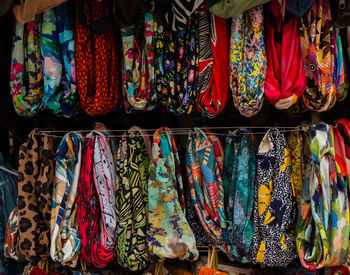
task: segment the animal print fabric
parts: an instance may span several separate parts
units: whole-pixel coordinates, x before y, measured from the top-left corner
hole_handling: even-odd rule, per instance
[[[49,255],[50,233],[51,207],[52,191],[55,175],[54,177],[55,165],[55,153],[53,147],[53,141],[51,137],[37,135],[37,129],[34,129],[29,135],[27,140],[21,147],[19,153],[18,182],[18,212],[19,232],[18,236],[19,248],[19,252],[25,256],[28,261],[36,261],[40,259],[47,259]]]

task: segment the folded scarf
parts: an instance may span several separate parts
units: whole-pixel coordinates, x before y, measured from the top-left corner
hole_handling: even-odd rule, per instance
[[[147,192],[148,186],[147,182],[148,178],[148,170],[149,158],[146,150],[146,146],[140,132],[130,130],[123,135],[119,143],[118,156],[116,167],[116,175],[117,173],[116,184],[117,188],[116,193],[116,214],[118,218],[117,231],[117,258],[120,265],[133,271],[141,270],[146,267],[149,261],[146,235],[147,229],[148,196]]]
[[[75,39],[74,8],[70,1],[57,7],[44,12],[43,17],[41,44],[41,52],[43,60],[42,66],[44,75],[44,90],[43,101],[44,107],[59,116],[71,117],[78,111],[78,100],[76,86],[76,79],[74,51],[75,51]]]
[[[41,39],[42,15],[39,15],[34,18],[24,25],[16,22],[13,40],[11,72],[10,83],[11,93],[15,109],[18,115],[30,117],[36,116],[42,108],[43,86],[43,80],[41,56]]]
[[[160,103],[166,107],[169,112],[179,115],[190,114],[193,110],[198,97],[198,63],[199,45],[198,37],[199,33],[198,24],[198,15],[194,14],[187,24],[185,28],[177,32],[172,32],[167,25],[162,22],[160,14],[155,17],[157,28],[154,34],[154,38],[156,47],[155,51],[156,59],[156,69],[157,91],[160,96]]]
[[[78,183],[81,165],[81,150],[83,139],[79,133],[71,132],[64,136],[57,150],[56,157],[56,177],[53,190],[51,218],[51,240],[50,255],[53,260],[67,266],[74,267],[77,265],[81,243],[78,234],[78,229],[76,219],[76,211],[77,213],[76,200]]]
[[[105,114],[112,111],[117,107],[120,95],[119,64],[119,48],[117,36],[115,33],[94,34],[91,30],[82,26],[78,21],[79,2],[83,0],[76,0],[76,35],[75,46],[76,70],[78,89],[81,107],[90,115]],[[112,8],[109,1],[92,0],[83,2],[85,13],[89,15],[87,19],[88,24],[97,19],[107,15]]]
[[[225,106],[229,96],[229,92],[228,88],[229,84],[228,69],[229,60],[228,47],[229,43],[228,30],[228,23],[225,19],[215,16],[204,9],[199,15],[199,65],[198,86],[199,97],[196,104],[197,108],[202,114],[204,116],[212,118],[222,112]]]
[[[267,60],[266,62],[264,35],[263,8],[261,6],[250,9],[232,19],[231,28],[230,51],[230,87],[232,91],[233,102],[235,106],[242,115],[246,117],[251,117],[257,114],[260,110],[263,103],[264,88]]]
[[[230,248],[224,206],[224,192],[222,176],[223,164],[223,149],[221,143],[215,135],[209,131],[205,131],[199,128],[193,128],[189,134],[187,143],[186,162],[186,168],[189,182],[191,189],[191,197],[197,213],[203,227],[207,233],[213,240],[216,245],[231,259]]]
[[[155,73],[155,67],[154,62],[155,58],[154,49],[154,32],[156,28],[154,18],[155,9],[154,4],[154,0],[147,3],[143,10],[143,18],[139,21],[137,25],[130,28],[121,29],[121,35],[123,52],[124,60],[123,58],[122,77],[125,109],[128,114],[134,110],[143,111],[151,110],[155,108],[157,100]]]
[[[166,127],[162,127],[156,131],[153,137],[152,156],[149,167],[148,192],[148,204],[149,208],[147,237],[149,250],[150,255],[156,255],[161,258],[176,258],[194,260],[198,258],[199,254],[197,249],[194,235],[186,219],[182,208],[179,201],[179,197],[177,189],[183,189],[182,176],[181,178],[179,158],[175,140],[170,129]]]
[[[335,266],[343,264],[347,261],[348,253],[349,227],[349,207],[346,189],[346,185],[339,166],[335,158],[335,153],[333,131],[332,127],[324,123],[321,123],[316,126],[310,126],[308,132],[309,136],[310,156],[302,192],[302,195],[297,225],[297,251],[302,265],[309,270],[313,270],[328,266]]]
[[[295,249],[295,244],[289,231],[289,229],[295,218],[295,204],[291,180],[291,162],[290,155],[284,135],[275,128],[271,128],[265,135],[261,142],[256,156],[257,160],[256,175],[256,186],[254,204],[254,230],[251,259],[254,264],[264,264],[268,266],[286,266],[292,262],[296,256]]]
[[[244,263],[250,263],[250,252],[253,235],[253,214],[256,166],[255,161],[255,156],[256,150],[253,138],[247,129],[243,128],[235,131],[229,135],[225,148],[223,175],[223,182],[225,203],[225,207],[227,215],[228,225],[228,232],[232,248],[232,255],[235,260]]]
[[[331,16],[330,3],[328,0],[315,0],[311,8],[304,16],[299,19],[299,25],[300,45],[303,56],[303,61],[307,79],[307,88],[303,95],[303,101],[305,105],[309,110],[321,112],[331,109],[336,101],[336,97],[337,89],[342,85],[341,81],[337,83],[339,72],[337,72],[337,62],[336,58],[344,58],[335,54],[336,36],[335,29],[332,25],[332,20]],[[338,51],[338,55],[342,52]]]
[[[21,147],[19,153],[18,178],[18,221],[19,225],[18,240],[19,252],[25,256],[28,261],[46,260],[49,256],[50,232],[52,191],[55,178],[55,165],[54,161],[55,157],[52,138],[47,136],[41,136],[37,135],[37,129],[35,129],[29,134],[28,138]]]
[[[266,35],[265,39],[267,62],[266,79],[264,87],[264,93],[268,100],[278,109],[287,109],[295,103],[305,90],[306,86],[306,80],[304,66],[301,54],[298,31],[298,18],[285,11],[285,9],[278,0],[272,0],[269,4],[266,16]]]

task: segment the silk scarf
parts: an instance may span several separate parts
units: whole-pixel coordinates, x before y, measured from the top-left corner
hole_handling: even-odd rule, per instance
[[[228,74],[229,56],[228,52],[229,48],[228,23],[225,19],[215,16],[205,9],[199,13],[199,70],[198,81],[199,97],[196,105],[198,110],[206,117],[213,118],[223,111],[224,108],[229,96],[229,92],[228,88],[229,84],[229,79]]]
[[[198,37],[199,33],[198,24],[198,14],[194,14],[188,22],[185,28],[176,32],[171,31],[167,25],[162,20],[161,15],[155,16],[157,28],[154,34],[156,63],[156,72],[157,91],[160,96],[160,103],[170,112],[179,115],[191,114],[198,98],[198,66],[199,44]]]
[[[42,15],[37,15],[25,25],[16,22],[15,27],[15,31],[13,39],[12,54],[11,71],[10,82],[11,94],[15,110],[18,115],[30,117],[36,116],[42,108],[42,99],[44,91],[43,86],[43,80],[41,56],[41,39]]]
[[[50,255],[53,260],[67,266],[74,267],[77,265],[81,243],[79,238],[76,217],[77,209],[76,204],[77,190],[81,164],[81,150],[83,139],[79,133],[71,132],[64,136],[57,150],[56,157],[56,168],[55,173],[56,177],[52,197],[51,226],[51,238]]]
[[[43,60],[42,66],[44,77],[44,90],[43,101],[44,107],[59,116],[72,117],[78,110],[78,97],[76,87],[75,54],[75,38],[74,7],[70,1],[48,10],[43,13],[43,18],[41,40],[41,52]]]
[[[263,102],[264,88],[267,60],[266,62],[264,35],[264,29],[263,10],[262,6],[258,6],[242,13],[232,19],[231,27],[230,50],[230,65],[229,83],[232,93],[233,103],[240,114],[246,117],[251,117],[257,114],[261,109]]]
[[[134,111],[145,111],[154,109],[157,103],[157,99],[155,73],[155,66],[154,62],[155,58],[154,49],[154,32],[156,28],[154,18],[155,13],[154,0],[147,3],[143,9],[143,20],[139,20],[138,24],[130,28],[121,29],[121,36],[123,52],[122,74],[122,78],[125,108],[127,113]]]
[[[259,146],[256,158],[256,184],[254,204],[254,230],[251,259],[254,264],[264,264],[267,266],[286,266],[292,262],[296,256],[295,249],[295,243],[289,231],[290,227],[294,221],[296,212],[294,195],[291,180],[291,162],[290,155],[285,138],[281,132],[274,127],[266,133]]]
[[[199,254],[197,249],[194,235],[186,219],[179,200],[179,195],[177,189],[183,190],[183,186],[178,153],[174,137],[170,129],[166,127],[162,127],[155,132],[153,137],[152,156],[149,166],[148,193],[148,205],[149,209],[148,216],[148,223],[147,238],[150,255],[156,255],[161,258],[179,258],[182,260],[186,259],[194,261],[198,258]]]
[[[147,182],[148,178],[148,170],[149,160],[145,144],[140,132],[130,130],[123,135],[119,143],[116,166],[116,214],[118,219],[117,228],[117,250],[118,262],[120,265],[133,271],[141,270],[147,266],[149,260],[146,235],[147,231],[148,193],[147,192],[148,186]]]
[[[305,105],[309,110],[321,112],[331,109],[336,101],[336,96],[337,90],[343,84],[341,80],[336,84],[337,74],[337,62],[335,52],[336,38],[335,29],[332,25],[332,20],[331,16],[330,3],[328,0],[315,0],[309,11],[304,16],[299,19],[299,25],[300,45],[303,56],[304,65],[307,81],[307,86],[306,90],[303,94],[303,101]],[[338,56],[339,59],[344,57]],[[342,52],[338,51],[339,54]]]
[[[253,235],[253,211],[254,201],[255,179],[256,169],[255,158],[256,150],[253,138],[248,129],[242,128],[230,133],[225,147],[223,177],[223,183],[225,203],[224,205],[227,213],[228,229],[227,229],[232,248],[232,255],[235,260],[244,263],[250,263],[250,252]]]
[[[265,38],[267,62],[266,79],[264,87],[264,93],[268,100],[278,109],[287,109],[292,106],[303,93],[306,87],[306,79],[303,61],[301,55],[298,31],[298,18],[294,16],[284,9],[283,2],[281,4],[279,0],[272,0],[269,4],[266,16],[266,34]]]
[[[223,164],[223,148],[219,140],[214,134],[207,130],[203,130],[199,128],[193,128],[190,132],[188,137],[186,157],[186,167],[188,179],[191,189],[191,197],[202,226],[207,233],[213,240],[216,245],[231,259],[231,248],[229,242],[224,206],[224,192],[222,176]]]
[[[46,260],[49,256],[50,234],[50,230],[52,190],[54,183],[55,175],[54,177],[55,165],[54,161],[55,155],[53,145],[53,139],[48,136],[41,136],[37,135],[39,130],[35,129],[29,134],[28,138],[21,147],[19,151],[18,176],[18,216],[19,230],[18,234],[19,252],[25,256],[28,261]]]
[[[92,116],[97,114],[102,115],[112,111],[118,106],[120,95],[120,90],[119,49],[117,35],[113,33],[95,34],[89,29],[82,26],[78,21],[79,2],[83,0],[76,0],[76,37],[75,44],[76,74],[81,106],[87,114]],[[89,15],[87,19],[88,24],[104,16],[107,16],[112,8],[109,1],[92,0],[83,2],[85,14]]]
[[[320,123],[315,126],[310,126],[308,131],[309,137],[309,144],[311,153],[308,164],[307,171],[303,187],[300,208],[297,225],[297,251],[302,265],[309,270],[313,270],[328,266],[335,266],[343,264],[347,261],[348,253],[349,227],[349,207],[346,189],[346,185],[339,166],[335,158],[334,138],[332,127],[324,123]]]

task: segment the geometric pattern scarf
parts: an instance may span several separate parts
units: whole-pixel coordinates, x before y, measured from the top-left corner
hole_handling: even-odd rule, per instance
[[[303,60],[301,55],[298,28],[298,18],[291,14],[281,5],[279,0],[272,0],[269,4],[266,15],[266,35],[265,39],[266,45],[267,67],[264,91],[266,98],[278,109],[287,109],[295,103],[305,90],[306,86],[306,80]]]
[[[223,180],[225,207],[227,215],[229,236],[232,247],[232,255],[235,260],[244,263],[250,263],[250,252],[253,235],[253,214],[256,166],[255,159],[256,149],[253,138],[248,129],[241,128],[230,134],[226,144],[224,157]]]
[[[199,14],[199,62],[198,89],[199,97],[196,106],[203,116],[212,118],[222,112],[225,106],[229,96],[229,77],[228,73],[229,57],[228,53],[229,49],[228,22],[225,19],[215,16],[204,9]]]
[[[309,144],[311,153],[304,182],[300,207],[297,224],[297,250],[302,266],[310,270],[314,270],[327,266],[336,266],[346,263],[348,255],[349,225],[349,207],[346,186],[347,184],[342,175],[341,170],[335,158],[335,152],[333,132],[332,127],[324,123],[321,123],[316,126],[310,126],[308,131],[309,135]]]
[[[51,223],[51,240],[50,255],[53,260],[60,263],[71,267],[75,267],[78,261],[80,248],[80,240],[78,236],[78,231],[76,219],[76,215],[77,209],[75,201],[76,201],[78,183],[81,164],[81,150],[83,139],[79,133],[71,132],[64,136],[57,150],[56,157],[56,171],[55,169],[56,178],[53,190],[52,200]]]
[[[223,166],[223,149],[221,144],[217,137],[212,132],[198,128],[193,128],[190,132],[188,138],[186,157],[186,166],[188,178],[191,190],[191,197],[202,226],[206,232],[212,239],[217,246],[231,259],[231,256],[224,207],[224,192],[222,176]]]
[[[152,156],[149,167],[148,192],[148,202],[149,206],[147,238],[150,255],[155,255],[161,258],[178,258],[182,260],[187,259],[192,261],[197,259],[199,255],[196,244],[194,235],[186,219],[180,203],[179,198],[183,197],[183,186],[178,153],[174,137],[170,129],[166,127],[162,127],[155,132],[153,138]],[[181,190],[180,195],[177,190]]]
[[[260,110],[263,104],[264,87],[267,61],[266,62],[264,35],[264,27],[263,8],[259,6],[249,10],[238,16],[232,19],[230,45],[230,69],[229,80],[234,104],[242,116],[251,117],[257,114]]]
[[[256,186],[254,204],[254,230],[251,259],[254,264],[264,264],[271,267],[282,266],[286,266],[292,262],[296,256],[295,249],[295,243],[289,230],[295,219],[295,213],[296,211],[293,190],[291,182],[291,163],[290,154],[283,134],[274,127],[266,133],[259,146],[257,155],[256,168]]]
[[[154,15],[154,1],[151,1],[144,9],[144,13],[143,20],[139,20],[138,25],[130,28],[121,29],[123,55],[122,70],[122,77],[125,109],[127,113],[134,111],[145,111],[154,109],[157,100],[157,96],[155,84],[155,72],[154,37],[155,26]]]
[[[148,255],[146,234],[147,228],[148,197],[147,193],[148,185],[148,169],[149,159],[144,141],[140,132],[128,130],[123,136],[119,143],[119,147],[117,155],[116,170],[116,204],[117,226],[117,258],[120,265],[133,271],[143,270],[148,263]]]
[[[16,22],[15,31],[13,39],[11,73],[10,84],[13,103],[17,114],[22,116],[33,117],[42,109],[42,97],[44,93],[41,54],[41,37],[42,15],[38,15],[26,24],[24,25]]]
[[[75,36],[74,7],[70,1],[61,5],[46,11],[43,14],[43,18],[41,42],[41,52],[43,60],[44,88],[44,92],[43,101],[44,107],[59,116],[71,117],[78,111],[78,96],[76,86],[75,57],[74,59]]]

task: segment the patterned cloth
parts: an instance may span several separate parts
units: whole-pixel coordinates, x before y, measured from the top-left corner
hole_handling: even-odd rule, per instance
[[[334,139],[332,127],[324,123],[321,123],[316,126],[310,126],[308,131],[311,154],[309,160],[307,170],[303,187],[300,208],[297,225],[297,249],[301,263],[306,269],[313,270],[328,266],[336,266],[347,262],[348,253],[349,227],[349,207],[346,189],[347,184],[344,179],[335,157]]]
[[[41,56],[41,37],[42,15],[38,15],[25,25],[16,22],[15,33],[13,39],[12,59],[11,68],[11,76],[10,80],[11,94],[16,112],[20,115],[30,117],[36,116],[42,108],[43,86],[43,80]]]
[[[71,132],[64,136],[57,150],[56,157],[56,168],[55,173],[56,177],[52,197],[51,226],[51,238],[50,255],[53,260],[67,266],[75,267],[78,261],[81,243],[78,235],[78,231],[76,219],[76,214],[77,210],[76,203],[77,190],[81,164],[81,150],[83,139],[79,133]]]
[[[42,68],[44,75],[44,92],[43,101],[44,107],[59,116],[71,117],[78,111],[78,102],[76,86],[76,82],[75,59],[74,55],[75,51],[75,40],[74,7],[70,1],[66,3],[46,11],[43,14],[42,32],[41,41],[41,52],[43,60]]]
[[[260,6],[251,9],[232,19],[231,28],[230,51],[230,87],[232,91],[233,102],[235,106],[242,115],[246,117],[251,117],[257,114],[260,110],[263,103],[264,88],[267,60],[266,62],[264,35],[263,8]]]
[[[260,144],[257,155],[256,180],[256,186],[254,204],[254,230],[251,259],[254,264],[265,264],[272,267],[277,266],[286,266],[292,262],[296,256],[295,249],[295,244],[289,231],[288,231],[295,218],[295,203],[291,181],[291,164],[290,153],[287,147],[286,141],[282,133],[275,128],[271,128],[265,135]]]
[[[157,28],[154,34],[156,62],[156,73],[157,91],[160,96],[160,103],[166,107],[169,112],[179,115],[190,114],[193,110],[198,97],[198,69],[199,41],[198,15],[194,14],[187,24],[185,28],[177,32],[172,32],[167,25],[162,22],[161,15],[157,15],[155,19]]]
[[[255,161],[256,150],[253,138],[248,129],[239,129],[230,134],[226,144],[224,157],[223,180],[225,207],[227,215],[229,236],[232,247],[232,255],[235,260],[244,263],[250,263],[250,252],[253,235],[253,214],[256,166]]]
[[[144,14],[143,19],[135,26],[131,28],[121,29],[122,44],[124,57],[123,61],[122,76],[125,109],[128,114],[134,110],[144,111],[151,110],[156,106],[157,100],[155,77],[155,71],[154,36],[154,32],[156,28],[154,18],[155,9],[154,4],[154,0],[153,0],[144,7]]]
[[[269,4],[266,16],[266,35],[265,39],[266,45],[267,67],[264,91],[266,98],[278,109],[287,109],[297,102],[297,99],[304,93],[306,86],[306,80],[304,66],[301,54],[298,30],[298,18],[287,12],[281,4],[279,0],[272,0]]]
[[[215,135],[209,131],[198,128],[193,128],[189,134],[187,145],[186,160],[186,166],[189,183],[191,187],[191,197],[202,226],[213,241],[231,260],[231,255],[224,206],[224,192],[222,176],[223,164],[223,157],[224,153],[221,143]]]
[[[37,135],[37,129],[34,129],[29,135],[27,139],[20,149],[19,154],[18,179],[18,221],[19,225],[18,238],[19,252],[25,256],[28,261],[47,260],[49,256],[50,236],[50,226],[52,203],[52,193],[55,177],[55,155],[52,138],[47,136],[41,136]]]
[[[199,15],[199,72],[198,81],[199,97],[196,105],[198,110],[206,117],[213,118],[222,112],[225,106],[229,96],[229,79],[228,75],[229,55],[228,53],[229,49],[229,41],[227,20],[216,16],[204,9]]]
[[[310,110],[321,112],[329,109],[333,107],[336,101],[337,90],[340,89],[344,82],[343,80],[339,79],[339,73],[337,70],[337,58],[342,58],[340,50],[335,55],[335,48],[337,41],[335,29],[332,24],[330,5],[330,1],[326,0],[315,0],[311,8],[304,16],[299,19],[299,24],[300,46],[302,51],[304,64],[307,80],[307,88],[303,95],[303,101],[306,107]],[[342,74],[344,75],[342,68]]]
[[[119,47],[117,34],[113,33],[95,34],[89,29],[84,27],[78,22],[79,14],[79,6],[80,0],[76,0],[76,35],[75,46],[76,70],[78,89],[81,107],[85,110],[86,113],[93,116],[98,114],[102,115],[112,111],[117,107],[120,96],[120,84]],[[112,8],[109,1],[90,0],[92,1],[84,1],[84,16],[89,15],[86,19],[87,24],[104,16],[107,16]]]
[[[130,130],[125,133],[119,143],[118,156],[116,167],[116,175],[117,173],[116,184],[117,188],[116,193],[116,214],[118,219],[117,226],[117,249],[118,263],[122,266],[128,268],[133,271],[141,270],[147,266],[149,260],[146,235],[147,229],[148,196],[147,192],[148,186],[147,182],[148,178],[149,158],[146,150],[146,146],[140,132]]]
[[[149,254],[156,255],[161,258],[176,258],[194,260],[198,258],[199,254],[197,249],[194,235],[185,217],[182,207],[179,200],[182,196],[178,194],[177,189],[183,190],[183,185],[180,170],[178,153],[174,138],[170,129],[166,127],[162,127],[156,131],[153,137],[152,157],[150,161],[148,185],[148,202],[149,206],[147,240],[148,240]]]

